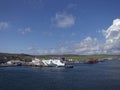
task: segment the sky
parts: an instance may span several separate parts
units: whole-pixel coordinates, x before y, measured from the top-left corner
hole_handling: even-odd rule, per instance
[[[120,55],[120,0],[0,0],[0,52],[7,53],[21,53],[37,55],[58,54],[76,54],[81,55],[102,54],[116,54]]]

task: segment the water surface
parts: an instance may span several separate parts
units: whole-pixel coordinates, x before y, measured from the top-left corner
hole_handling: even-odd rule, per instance
[[[0,67],[0,90],[120,90],[120,60],[112,60],[110,61],[106,61],[101,63],[89,65],[90,64],[73,64],[74,66],[74,68],[68,68],[60,67],[62,68],[50,67],[41,67],[43,68],[37,67]]]

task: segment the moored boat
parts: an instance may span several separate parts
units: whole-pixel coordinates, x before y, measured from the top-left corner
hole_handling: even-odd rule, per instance
[[[73,65],[65,65],[65,68],[73,68]]]

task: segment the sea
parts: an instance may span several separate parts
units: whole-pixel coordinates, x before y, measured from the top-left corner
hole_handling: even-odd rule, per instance
[[[120,60],[116,59],[112,59],[114,60],[108,60],[94,64],[70,64],[74,66],[74,68],[56,67],[34,67],[26,66],[8,67],[0,67],[0,90],[120,90]]]

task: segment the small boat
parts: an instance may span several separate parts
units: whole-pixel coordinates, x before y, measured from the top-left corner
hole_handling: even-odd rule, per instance
[[[65,65],[65,68],[73,68],[73,65]]]
[[[22,63],[17,63],[17,66],[22,66]]]

